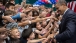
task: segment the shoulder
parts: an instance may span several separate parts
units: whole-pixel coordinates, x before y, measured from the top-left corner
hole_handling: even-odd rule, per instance
[[[14,27],[18,27],[18,23],[14,22],[15,23],[10,23],[5,26],[7,27],[5,28],[10,29]]]
[[[21,39],[20,37],[21,43],[27,43],[27,40],[26,40],[21,37]]]
[[[76,18],[76,13],[73,11],[69,9],[66,13],[67,18]]]

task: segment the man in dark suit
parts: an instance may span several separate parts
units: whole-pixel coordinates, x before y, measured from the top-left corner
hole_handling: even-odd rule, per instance
[[[61,22],[61,24],[59,26],[59,34],[56,35],[52,34],[50,36],[51,38],[55,38],[57,42],[62,43],[76,43],[76,14],[71,10],[67,7],[66,2],[65,0],[59,0],[55,6],[56,7],[59,12],[60,10],[60,14],[64,15],[63,16]]]

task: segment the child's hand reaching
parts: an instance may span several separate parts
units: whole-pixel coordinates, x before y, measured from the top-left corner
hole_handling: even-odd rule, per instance
[[[53,24],[51,22],[51,27],[49,29],[50,31],[53,27]]]

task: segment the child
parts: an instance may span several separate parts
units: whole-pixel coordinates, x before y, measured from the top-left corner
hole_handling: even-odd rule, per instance
[[[20,40],[20,33],[18,29],[19,28],[12,28],[11,30],[10,28],[10,33],[9,38],[10,36],[10,41],[8,42],[13,43],[21,43]]]
[[[4,20],[8,21],[9,22],[14,22],[14,21],[11,17],[6,14],[5,15],[1,9],[0,10],[0,26],[4,26],[5,25],[3,21]],[[6,11],[9,13],[10,13],[11,12]],[[9,15],[10,15],[11,14],[9,14]]]
[[[8,36],[8,32],[6,28],[2,27],[0,29],[0,43],[9,43],[7,39]]]
[[[29,29],[25,29],[22,34],[22,38],[24,39],[25,43],[35,43],[40,42],[46,39],[47,38],[37,39],[35,41],[34,37],[35,39],[35,35],[32,31],[32,28],[27,28]],[[24,43],[24,42],[23,41],[23,43]]]
[[[4,10],[5,8],[3,5],[3,1],[1,0],[0,1],[0,8]]]
[[[14,21],[11,22],[15,21],[11,18],[12,15],[13,17],[14,12],[10,10],[8,10],[4,12],[4,16],[10,16],[10,18]],[[3,21],[2,19],[3,24],[5,24],[9,23],[8,20],[4,19]]]
[[[46,11],[42,11],[39,16],[42,18],[45,18],[47,13]]]
[[[39,26],[40,29],[40,27],[43,29],[40,31],[36,30],[35,32],[38,33],[38,37],[41,38],[46,38],[49,34],[52,28],[52,22],[50,21],[47,26],[46,22],[45,23],[46,26],[44,27],[42,27],[39,25],[37,28],[38,29]],[[51,29],[49,29],[50,27],[51,25]]]
[[[5,10],[8,10],[15,11],[15,7],[14,9],[15,5],[11,3],[7,3],[5,6]]]

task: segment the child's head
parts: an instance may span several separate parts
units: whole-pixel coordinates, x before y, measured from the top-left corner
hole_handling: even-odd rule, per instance
[[[15,1],[13,0],[9,0],[9,3],[15,4]]]
[[[33,10],[32,12],[32,16],[35,17],[39,16],[39,12],[37,10]]]
[[[15,10],[14,6],[15,8],[15,5],[11,3],[7,3],[5,7],[7,11],[8,10],[14,11]]]
[[[42,25],[42,27],[46,27],[47,25],[47,21],[45,20],[43,20]]]
[[[4,12],[4,16],[12,16],[16,13],[15,12],[10,10],[7,10]]]
[[[32,28],[27,28],[29,29],[25,29],[22,33],[22,35],[23,39],[28,40],[29,39],[30,40],[35,38],[35,34],[33,33]]]
[[[32,11],[27,11],[26,13],[27,17],[32,17]]]
[[[55,17],[55,13],[54,10],[51,14],[51,16]]]
[[[6,28],[1,27],[0,30],[0,40],[4,40],[8,37],[8,33]]]
[[[18,29],[19,28],[13,28],[11,29],[10,30],[10,37],[14,39],[19,39],[20,37],[20,33]]]
[[[43,5],[38,7],[42,10],[46,9],[45,8],[45,6]]]
[[[24,18],[21,19],[21,22],[23,22],[27,20],[25,16]]]
[[[4,5],[3,4],[3,1],[1,0],[0,1],[0,6]]]
[[[15,12],[17,13],[21,10],[20,7],[22,7],[18,4],[16,4],[15,7]]]
[[[27,4],[26,3],[24,0],[21,4],[22,8],[23,7]]]
[[[36,28],[39,30],[42,30],[40,22],[37,22],[36,24]]]
[[[12,16],[16,13],[14,11],[8,10],[4,12],[4,16]],[[8,22],[9,21],[4,19],[3,21],[5,24],[8,23]]]
[[[42,18],[46,17],[47,12],[46,11],[42,11],[40,14],[40,17],[44,17]]]

